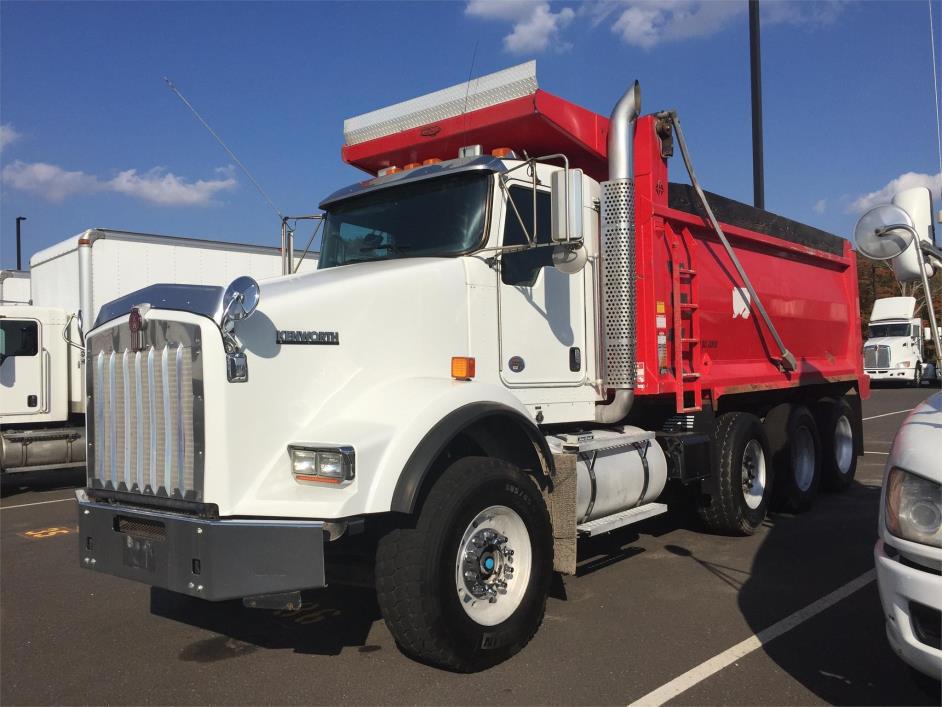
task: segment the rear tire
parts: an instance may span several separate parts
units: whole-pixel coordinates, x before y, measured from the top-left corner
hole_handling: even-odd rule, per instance
[[[731,412],[720,415],[712,434],[712,477],[703,483],[704,496],[698,506],[698,513],[709,530],[722,534],[752,535],[765,518],[772,479],[772,468],[768,442],[761,422],[756,416],[743,412]]]
[[[769,441],[775,475],[772,502],[773,509],[794,513],[804,512],[811,507],[817,494],[821,477],[821,444],[815,419],[805,406],[784,404],[772,409],[763,422]]]
[[[822,448],[822,467],[821,480],[824,489],[830,491],[843,491],[851,485],[856,474],[858,441],[855,437],[854,412],[847,401],[842,398],[837,400],[826,399],[819,402],[815,407],[815,411]]]
[[[468,457],[457,460],[436,481],[422,507],[415,529],[396,529],[382,538],[377,549],[376,570],[377,597],[384,619],[403,652],[423,662],[461,672],[471,672],[490,667],[516,654],[528,643],[542,622],[553,565],[553,536],[546,505],[535,483],[517,468],[505,462],[483,457]]]

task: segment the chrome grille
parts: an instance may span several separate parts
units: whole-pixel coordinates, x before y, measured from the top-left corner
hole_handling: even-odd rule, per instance
[[[864,367],[868,369],[884,368],[888,368],[890,364],[890,347],[883,345],[873,345],[864,347]]]
[[[89,485],[93,488],[189,500],[202,500],[203,407],[198,327],[165,322],[150,322],[144,336],[152,340],[131,345],[132,336],[125,326],[120,326],[93,338],[89,345],[87,388],[89,395]]]

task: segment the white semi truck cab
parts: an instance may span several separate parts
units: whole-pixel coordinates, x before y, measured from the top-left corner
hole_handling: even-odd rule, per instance
[[[904,383],[916,387],[922,383],[925,367],[924,342],[926,335],[920,318],[914,316],[916,301],[915,297],[892,297],[879,299],[874,302],[868,326],[868,336],[863,349],[865,371],[872,381]]]
[[[665,512],[661,496],[669,478],[686,488],[707,529],[732,534],[754,533],[772,503],[796,512],[809,508],[820,486],[839,490],[852,484],[860,440],[859,399],[868,392],[862,371],[854,254],[845,240],[720,197],[709,197],[744,253],[741,263],[720,230],[697,215],[707,198],[667,179],[676,123],[669,113],[641,117],[637,83],[619,100],[609,120],[538,89],[532,62],[350,120],[345,124],[344,158],[371,174],[321,201],[326,217],[318,271],[257,282],[245,276],[224,287],[161,285],[139,290],[104,305],[87,337],[88,483],[79,495],[79,561],[85,567],[209,601],[242,598],[249,607],[298,608],[304,591],[359,578],[375,587],[384,617],[398,643],[409,655],[455,670],[478,670],[515,654],[531,639],[542,619],[552,572],[576,573],[578,541]],[[760,296],[776,311],[790,351],[758,319]]]

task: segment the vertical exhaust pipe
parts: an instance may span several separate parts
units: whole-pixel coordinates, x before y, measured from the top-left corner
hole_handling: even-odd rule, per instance
[[[635,252],[635,225],[633,141],[636,121],[641,109],[640,84],[636,81],[614,107],[610,119],[608,141],[609,180],[601,184],[601,256],[603,388],[615,393],[611,401],[596,406],[596,422],[612,425],[626,417],[633,403],[636,371]]]

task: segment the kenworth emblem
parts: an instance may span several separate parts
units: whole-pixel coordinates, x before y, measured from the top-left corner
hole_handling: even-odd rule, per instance
[[[339,333],[330,331],[278,330],[276,334],[276,343],[281,344],[322,345],[339,345]]]

